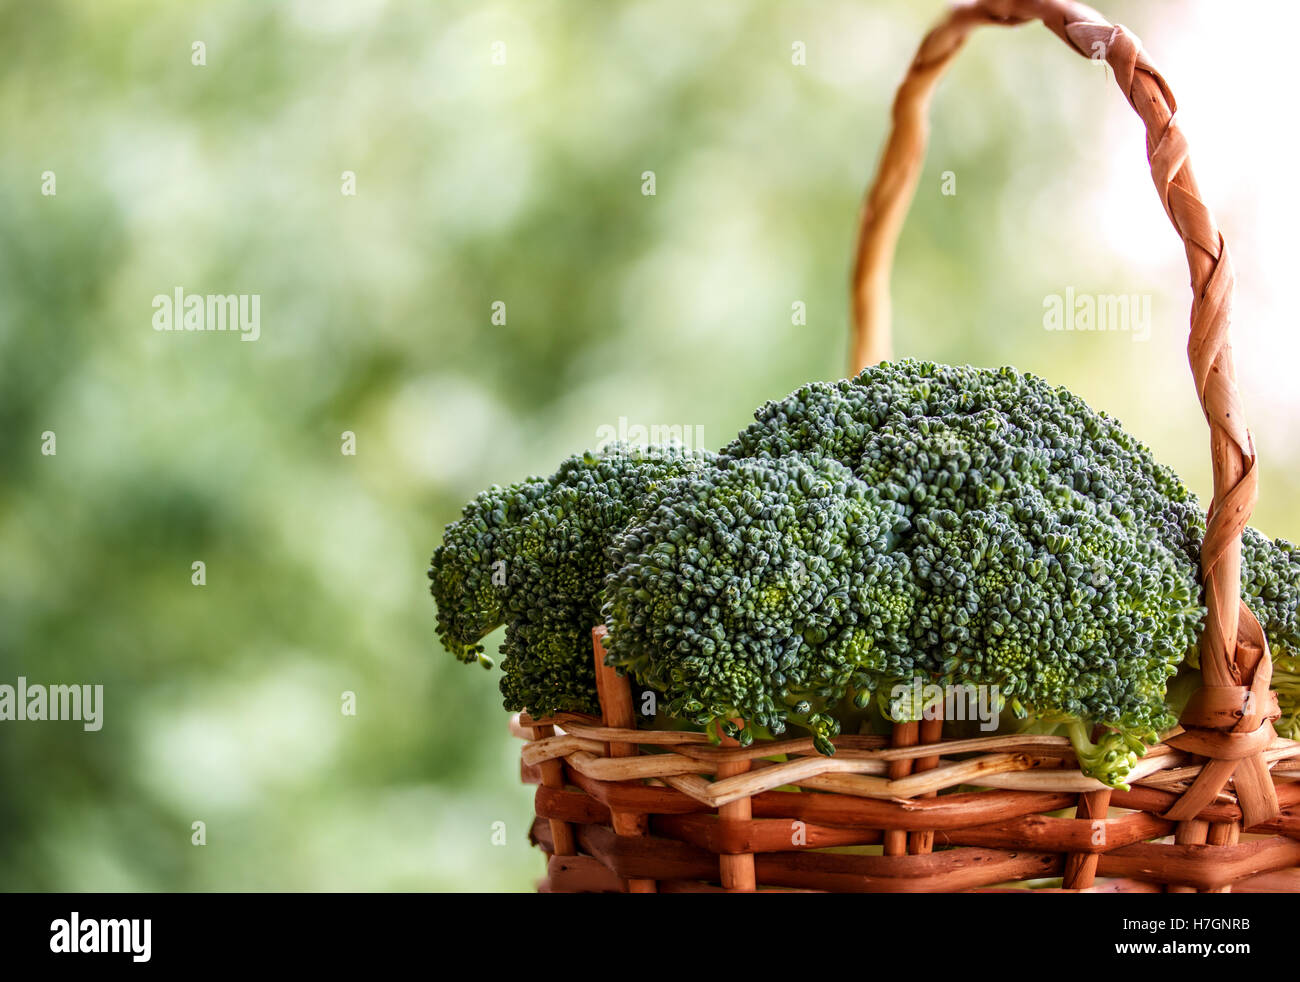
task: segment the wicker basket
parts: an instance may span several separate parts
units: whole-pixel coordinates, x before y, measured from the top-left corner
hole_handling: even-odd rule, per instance
[[[891,259],[925,154],[927,106],[935,85],[974,27],[983,24],[1015,25],[1037,18],[1080,55],[1106,58],[1121,89],[1146,126],[1150,168],[1165,209],[1186,248],[1193,290],[1189,354],[1196,387],[1211,430],[1214,491],[1201,558],[1208,614],[1201,641],[1202,687],[1192,698],[1177,729],[1149,751],[1130,775],[1131,791],[1113,791],[1078,771],[1068,739],[1014,734],[943,741],[941,719],[894,725],[892,737],[840,736],[833,759],[817,754],[809,738],[714,746],[703,733],[637,730],[630,683],[603,664],[602,627],[592,633],[602,720],[574,715],[512,721],[516,734],[530,741],[523,750],[523,780],[538,784],[532,837],[549,858],[542,891],[685,892],[779,890],[886,892],[1053,889],[1106,892],[1300,891],[1300,743],[1277,738],[1271,661],[1261,626],[1240,599],[1240,537],[1256,498],[1255,452],[1236,387],[1227,331],[1234,276],[1226,247],[1194,181],[1171,92],[1132,33],[1071,0],[976,0],[955,7],[924,40],[895,98],[892,131],[864,206],[854,282],[853,372],[887,356]]]

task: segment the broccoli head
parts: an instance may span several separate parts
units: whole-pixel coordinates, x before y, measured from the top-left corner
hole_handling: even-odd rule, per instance
[[[852,688],[873,689],[883,680],[910,676],[912,659],[904,635],[914,607],[915,591],[907,557],[896,550],[898,510],[839,463],[812,456],[737,462],[676,481],[659,504],[613,541],[611,573],[605,588],[608,660],[666,696],[668,715],[687,717],[715,732],[742,720],[737,736],[748,744],[754,725],[779,734],[789,721],[811,730],[818,748],[829,754],[839,725],[831,711]]]
[[[1277,695],[1282,717],[1274,724],[1278,734],[1291,739],[1300,739],[1300,547],[1283,539],[1271,541],[1249,526],[1243,533],[1242,562],[1242,596],[1260,622],[1269,644],[1273,665],[1272,686]]]
[[[539,504],[550,492],[550,483],[544,479],[533,477],[507,488],[494,485],[465,506],[460,520],[446,526],[442,543],[433,554],[428,574],[438,613],[437,633],[445,648],[461,660],[491,666],[480,640],[507,620],[507,567],[525,555],[539,556],[544,538],[540,522],[535,521]]]
[[[464,661],[483,660],[483,636],[505,623],[502,689],[508,708],[544,712],[597,709],[588,630],[605,622],[609,662],[665,696],[665,715],[750,740],[755,730],[778,734],[790,723],[806,728],[825,754],[840,726],[872,703],[894,721],[915,718],[924,707],[891,696],[899,682],[989,686],[1026,725],[1055,727],[1073,741],[1083,771],[1119,788],[1142,750],[1175,722],[1169,681],[1184,663],[1194,665],[1197,632],[1204,617],[1198,555],[1206,523],[1194,496],[1119,424],[1066,390],[1019,372],[905,361],[871,367],[852,380],[810,384],[762,408],[732,443],[715,455],[622,447],[567,459],[554,475],[483,492],[449,528],[429,570],[443,644]],[[1243,540],[1243,595],[1259,617],[1271,645],[1284,734],[1300,736],[1300,549],[1247,530]]]
[[[544,714],[559,711],[597,712],[590,629],[599,622],[608,541],[642,509],[650,506],[675,477],[713,465],[711,453],[667,447],[650,449],[615,443],[598,452],[569,457],[550,478],[532,477],[507,488],[494,487],[480,494],[445,531],[443,544],[435,551],[428,574],[438,611],[438,634],[445,647],[463,661],[487,661],[481,639],[504,623],[502,691],[507,709]]]
[[[1204,611],[1199,602],[1197,552],[1202,521],[1193,496],[1130,435],[1067,391],[1011,369],[987,370],[906,361],[869,368],[852,380],[807,385],[780,402],[769,403],[721,456],[732,459],[770,459],[784,454],[825,455],[839,461],[898,509],[896,549],[910,558],[919,597],[908,633],[915,672],[935,685],[990,685],[1022,718],[1059,723],[1076,743],[1084,771],[1118,788],[1143,745],[1177,722],[1164,705],[1165,684],[1194,645]],[[1085,737],[1097,725],[1109,731],[1096,746]],[[881,709],[899,718],[881,691]]]

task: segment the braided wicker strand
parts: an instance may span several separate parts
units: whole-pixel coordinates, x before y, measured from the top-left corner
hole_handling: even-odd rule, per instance
[[[1208,613],[1200,642],[1204,686],[1181,720],[1187,732],[1171,741],[1174,746],[1209,758],[1193,784],[1165,815],[1184,822],[1206,809],[1231,777],[1239,798],[1245,828],[1277,817],[1280,808],[1261,750],[1272,741],[1276,704],[1269,691],[1272,669],[1267,645],[1257,620],[1240,600],[1240,539],[1257,497],[1256,453],[1235,379],[1229,333],[1234,277],[1229,253],[1210,211],[1201,198],[1188,158],[1187,142],[1177,122],[1174,96],[1135,36],[1084,5],[1065,0],[976,0],[956,5],[924,39],[899,88],[892,109],[893,127],[863,207],[853,282],[854,333],[850,369],[852,373],[889,356],[889,278],[898,236],[917,183],[926,148],[928,105],[938,81],[974,27],[984,24],[1016,25],[1037,19],[1084,57],[1103,57],[1114,71],[1117,84],[1146,127],[1148,156],[1153,180],[1167,214],[1184,243],[1193,293],[1188,351],[1196,390],[1210,429],[1214,490],[1202,552],[1202,569]]]

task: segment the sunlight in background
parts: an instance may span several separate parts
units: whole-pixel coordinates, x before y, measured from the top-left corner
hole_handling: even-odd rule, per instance
[[[1296,236],[1297,200],[1291,170],[1297,151],[1297,134],[1285,107],[1291,91],[1279,89],[1279,70],[1294,61],[1293,41],[1300,29],[1300,5],[1259,0],[1229,5],[1212,0],[1192,0],[1180,4],[1155,4],[1139,25],[1137,9],[1130,23],[1173,90],[1179,104],[1178,121],[1188,137],[1191,161],[1202,193],[1224,234],[1238,279],[1232,328],[1238,376],[1253,428],[1263,451],[1298,458],[1291,422],[1300,411],[1300,386],[1295,383],[1300,361],[1300,332],[1294,328],[1296,271],[1300,266],[1300,237]],[[1190,299],[1182,253],[1147,173],[1133,152],[1103,154],[1104,180],[1089,190],[1089,211],[1096,216],[1109,246],[1145,278],[1158,282],[1176,277],[1185,304],[1178,326],[1186,329]],[[1119,126],[1110,114],[1103,142],[1118,150],[1140,140],[1141,128],[1130,112]]]

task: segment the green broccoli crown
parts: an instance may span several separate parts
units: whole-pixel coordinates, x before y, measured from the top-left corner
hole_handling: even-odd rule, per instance
[[[544,714],[559,711],[597,711],[594,672],[591,659],[590,631],[599,621],[607,542],[644,508],[650,506],[673,478],[713,465],[711,453],[673,448],[645,448],[615,443],[598,452],[569,457],[550,478],[533,477],[504,489],[495,487],[479,495],[445,531],[443,545],[435,552],[429,573],[438,610],[438,634],[445,647],[464,661],[483,660],[482,637],[504,624],[502,691],[506,708]]]
[[[1242,595],[1260,622],[1268,641],[1273,662],[1272,688],[1276,692],[1282,716],[1274,725],[1278,733],[1290,739],[1300,739],[1300,547],[1282,539],[1271,541],[1249,526],[1243,531],[1242,554]]]
[[[842,720],[876,700],[888,718],[907,718],[919,708],[887,697],[897,682],[990,685],[1021,718],[1065,728],[1085,772],[1119,788],[1144,747],[1175,722],[1166,687],[1182,662],[1193,663],[1202,618],[1199,554],[1205,520],[1193,495],[1120,425],[1066,390],[1019,372],[904,361],[870,368],[851,380],[809,384],[757,411],[755,421],[718,455],[620,446],[570,458],[553,475],[483,492],[449,528],[429,570],[443,644],[464,660],[482,659],[482,637],[506,623],[502,687],[508,709],[596,711],[590,626],[604,620],[610,663],[666,696],[665,715],[751,739],[755,729],[779,734],[790,723],[809,729],[825,754]],[[1300,550],[1247,529],[1243,543],[1243,594],[1261,619],[1273,652],[1284,734],[1300,732]]]
[[[491,663],[483,656],[482,638],[506,621],[507,613],[506,567],[523,557],[539,555],[544,539],[531,520],[550,489],[548,481],[533,477],[504,489],[496,485],[481,493],[464,508],[461,519],[445,527],[443,542],[434,552],[428,572],[431,592],[438,608],[438,635],[444,646],[463,661]]]
[[[906,360],[869,367],[856,377],[833,383],[811,383],[759,409],[755,421],[719,452],[722,458],[772,457],[814,451],[842,462],[865,480],[893,486],[895,496],[917,496],[916,504],[924,505],[931,493],[975,507],[1019,485],[1074,491],[1079,497],[1187,550],[1189,559],[1196,560],[1194,535],[1203,524],[1195,498],[1169,469],[1156,463],[1149,450],[1111,418],[1093,410],[1067,390],[1011,368],[985,369]]]
[[[666,694],[668,714],[707,724],[737,718],[779,734],[790,720],[808,728],[823,748],[838,730],[829,711],[852,686],[867,684],[882,674],[898,676],[911,670],[904,628],[912,612],[914,589],[907,558],[894,550],[898,510],[840,464],[814,456],[736,462],[677,481],[658,505],[615,541],[611,549],[613,572],[605,586],[609,663],[631,671],[639,681]]]
[[[992,684],[1020,715],[1106,725],[1128,742],[1150,741],[1176,721],[1164,706],[1165,684],[1192,647],[1204,612],[1199,603],[1198,549],[1203,523],[1193,496],[1119,425],[1067,391],[1011,369],[989,370],[906,361],[869,368],[852,380],[806,385],[780,402],[769,403],[720,456],[733,459],[819,454],[838,460],[898,508],[898,549],[910,558],[920,598],[908,629],[915,670],[937,684]],[[1083,761],[1091,774],[1115,786],[1122,782],[1129,758],[1107,753]]]

